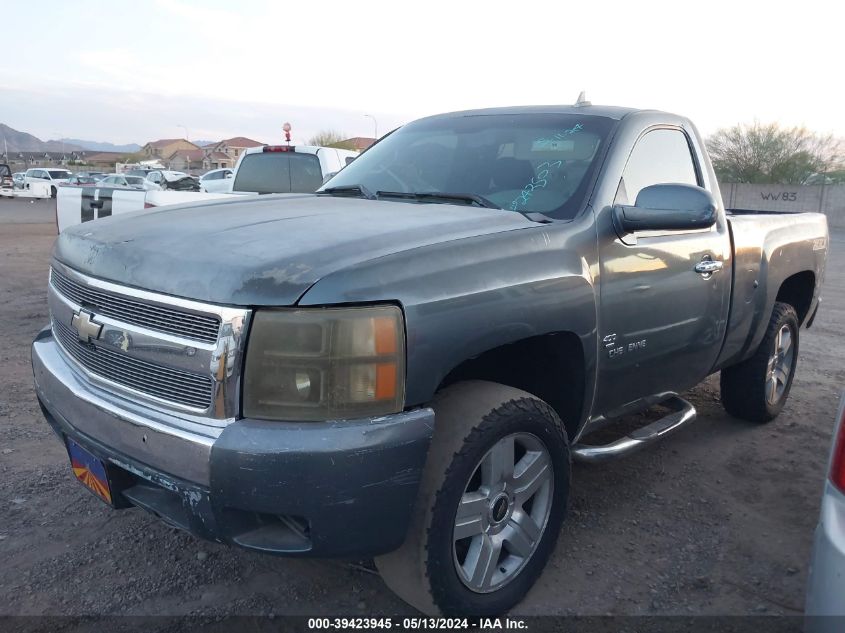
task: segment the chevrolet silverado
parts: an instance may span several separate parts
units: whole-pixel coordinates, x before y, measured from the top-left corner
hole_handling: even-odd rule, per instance
[[[786,404],[798,361],[800,328],[813,324],[829,244],[824,215],[726,212],[702,138],[688,119],[668,113],[580,104],[574,106],[501,108],[445,114],[412,122],[383,138],[313,194],[238,198],[113,217],[64,230],[55,243],[49,281],[50,324],[36,337],[31,350],[36,389],[45,417],[67,448],[75,476],[114,508],[138,506],[200,537],[281,556],[371,557],[388,585],[410,604],[430,614],[500,614],[517,604],[539,577],[555,545],[566,514],[572,460],[599,463],[639,450],[694,421],[696,409],[680,395],[713,373],[720,372],[722,402],[730,415],[763,424],[775,418]],[[619,417],[653,407],[663,416],[603,443],[590,438],[598,428],[610,433]]]

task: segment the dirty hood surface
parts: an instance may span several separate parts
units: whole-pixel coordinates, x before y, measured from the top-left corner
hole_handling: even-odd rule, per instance
[[[132,213],[78,225],[65,230],[57,239],[53,254],[57,260],[85,274],[122,284],[181,297],[220,304],[243,305],[292,305],[315,281],[328,274],[365,261],[402,251],[446,241],[538,225],[518,213],[459,205],[427,204],[308,195],[304,196],[265,196]]]

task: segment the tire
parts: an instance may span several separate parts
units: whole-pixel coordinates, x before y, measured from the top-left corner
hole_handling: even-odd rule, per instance
[[[436,428],[422,477],[419,494],[406,541],[399,549],[374,560],[386,584],[405,601],[429,615],[492,616],[502,614],[520,602],[540,575],[555,546],[566,512],[570,478],[570,454],[565,430],[555,411],[546,403],[526,392],[491,382],[469,381],[450,386],[437,394],[431,406],[435,409]],[[491,467],[498,455],[508,455],[503,449],[513,439],[511,466],[516,462],[516,476],[504,477],[503,492],[485,484],[497,469]],[[454,542],[458,503],[473,500],[473,515],[459,528],[474,534]],[[484,552],[494,552],[497,541],[503,552],[493,566],[472,565],[472,561],[482,560]],[[492,573],[471,574],[488,568]],[[535,485],[519,484],[533,479]]]
[[[754,355],[742,362],[722,370],[720,379],[721,401],[727,412],[736,417],[749,421],[762,423],[771,421],[781,412],[787,400],[797,365],[799,346],[799,321],[794,308],[789,304],[776,302],[763,339]],[[790,334],[788,348],[784,347],[786,331]]]
[[[51,198],[55,199],[57,196],[57,188],[54,186],[52,186],[51,189]]]

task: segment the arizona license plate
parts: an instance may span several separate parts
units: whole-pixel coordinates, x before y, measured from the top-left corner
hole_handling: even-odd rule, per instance
[[[73,472],[75,477],[95,494],[108,504],[112,504],[112,497],[105,466],[102,461],[94,456],[71,439],[67,438],[67,446]]]

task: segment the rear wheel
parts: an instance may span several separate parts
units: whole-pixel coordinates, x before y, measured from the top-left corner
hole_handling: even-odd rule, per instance
[[[753,356],[737,365],[723,369],[720,376],[721,398],[724,407],[731,415],[754,422],[767,422],[775,418],[782,410],[787,400],[797,365],[799,342],[799,320],[792,305],[778,302],[775,306],[763,340]]]
[[[426,613],[457,615],[498,615],[520,602],[539,576],[553,550],[565,515],[570,475],[569,451],[565,431],[556,413],[545,402],[525,392],[490,382],[470,381],[449,387],[435,397],[436,429],[423,475],[417,506],[405,544],[398,550],[375,560],[386,584],[407,602]]]

